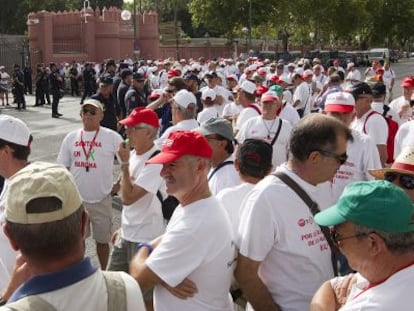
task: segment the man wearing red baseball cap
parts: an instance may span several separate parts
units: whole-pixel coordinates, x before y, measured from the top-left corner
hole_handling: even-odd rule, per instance
[[[398,113],[400,120],[397,120],[400,125],[412,119],[413,110],[411,102],[414,89],[414,77],[410,76],[403,79],[401,83],[401,87],[403,92],[403,95],[393,100],[389,105],[391,109]]]
[[[161,153],[148,160],[147,164],[162,164],[161,176],[166,180],[167,193],[176,197],[180,203],[176,209],[169,223],[165,234],[149,243],[142,243],[138,248],[138,252],[131,263],[130,270],[131,275],[136,279],[144,291],[154,287],[155,310],[215,310],[232,311],[232,306],[228,295],[232,273],[232,264],[235,255],[232,241],[233,237],[232,228],[225,211],[211,194],[207,180],[212,154],[212,150],[207,140],[202,134],[195,131],[177,131],[170,134],[163,144]]]
[[[124,271],[128,272],[129,268],[129,263],[135,253],[136,246],[141,242],[148,242],[162,234],[164,231],[164,224],[160,201],[157,196],[159,189],[164,189],[165,185],[160,175],[161,165],[145,165],[146,161],[160,151],[153,142],[157,136],[159,125],[158,115],[152,110],[145,108],[137,108],[132,111],[128,117],[119,122],[125,127],[129,142],[120,144],[118,154],[121,161],[121,176],[117,183],[120,187],[123,207],[122,211],[121,228],[112,252],[111,260],[109,266],[109,270]]]
[[[335,202],[339,198],[347,184],[357,181],[365,181],[374,179],[368,173],[368,169],[378,169],[382,167],[377,147],[372,139],[367,135],[352,129],[353,140],[348,142],[347,147],[347,160],[340,167],[337,171],[332,181],[332,190]],[[355,116],[355,100],[351,93],[344,92],[335,92],[329,94],[326,99],[324,109],[326,114],[339,120],[349,127]]]

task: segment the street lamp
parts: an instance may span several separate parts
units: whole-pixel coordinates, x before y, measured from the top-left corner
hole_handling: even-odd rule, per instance
[[[361,38],[359,34],[355,35],[355,40],[358,45],[358,50],[360,46],[360,40]]]
[[[249,0],[249,25],[248,29],[249,41],[249,49],[251,49],[252,45],[252,0]]]
[[[311,45],[313,48],[313,45],[314,41],[313,41],[315,37],[315,33],[314,32],[310,32],[309,35],[311,41]]]
[[[90,9],[90,4],[88,0],[86,0],[84,1],[83,12],[84,22],[86,25],[87,21],[87,17],[91,16],[91,14],[89,13],[87,13],[87,9]]]
[[[245,38],[245,44],[247,47],[247,39],[249,31],[250,30],[246,27],[243,27],[242,30],[243,33]]]
[[[129,21],[133,15],[133,25],[134,34],[133,38],[134,40],[133,47],[133,51],[135,55],[139,55],[140,53],[139,43],[137,37],[137,32],[136,13],[136,0],[133,0],[133,14],[132,13],[128,10],[123,10],[121,13],[121,19],[125,21]],[[124,2],[127,2],[131,3],[131,1],[126,1],[124,0]]]

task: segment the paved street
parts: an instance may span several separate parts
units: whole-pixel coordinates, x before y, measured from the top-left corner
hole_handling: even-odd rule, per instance
[[[24,120],[31,130],[34,138],[32,145],[32,150],[30,158],[31,161],[42,161],[55,162],[58,154],[61,143],[66,134],[72,130],[80,128],[81,124],[79,113],[80,109],[80,97],[65,96],[61,101],[59,106],[59,110],[63,117],[59,119],[55,119],[51,118],[51,106],[47,105],[43,107],[33,107],[35,99],[34,96],[26,95],[27,111],[18,111],[14,108],[4,107],[0,108],[1,113],[15,116]],[[113,218],[114,222],[114,230],[120,227],[120,206],[118,196],[114,200]],[[98,266],[98,261],[92,240],[89,237],[86,242],[86,254],[91,257],[94,264]],[[119,170],[119,166],[116,166],[115,176]]]
[[[70,131],[81,127],[81,123],[79,115],[80,105],[79,107],[80,98],[76,97],[66,96],[62,99],[58,110],[63,114],[63,118],[57,119],[51,118],[51,107],[47,105],[43,107],[33,107],[34,103],[34,96],[26,96],[27,106],[27,111],[18,111],[13,107],[0,107],[0,112],[4,114],[9,114],[20,118],[25,121],[31,130],[34,138],[30,160],[35,161],[39,160],[52,162],[56,161],[57,155],[62,141],[65,135]],[[394,97],[401,96],[400,84],[401,78],[414,74],[414,59],[404,59],[397,63],[391,65],[397,76],[396,87],[394,93]],[[114,229],[118,228],[120,223],[119,198],[114,200]],[[94,249],[90,240],[88,238],[87,243],[87,254],[92,257],[94,263],[97,264],[97,260]],[[364,67],[359,69],[363,71]]]

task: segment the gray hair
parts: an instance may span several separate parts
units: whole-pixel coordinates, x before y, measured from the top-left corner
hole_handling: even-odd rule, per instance
[[[196,117],[197,112],[197,108],[195,104],[189,104],[186,109],[178,104],[176,104],[176,106],[178,110],[181,114],[184,119],[195,119]]]
[[[152,139],[156,139],[158,136],[158,128],[156,128],[153,126],[146,123],[140,123],[140,125],[139,126],[143,128],[148,129],[152,132]]]
[[[376,233],[382,237],[389,251],[395,255],[400,255],[405,254],[410,252],[414,252],[414,232],[410,232],[392,233],[379,230],[367,227],[360,224],[355,223],[355,230],[356,234],[365,236],[371,233]]]

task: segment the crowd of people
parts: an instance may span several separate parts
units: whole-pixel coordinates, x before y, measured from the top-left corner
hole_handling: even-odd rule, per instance
[[[412,101],[414,77],[405,77],[401,83],[403,95],[394,99],[395,75],[388,63],[374,62],[362,75],[351,62],[344,69],[335,61],[332,67],[324,68],[318,59],[300,59],[295,63],[273,62],[252,57],[244,61],[168,60],[131,63],[108,60],[102,68],[94,68],[93,64],[65,66],[66,74],[53,63],[49,69],[39,68],[42,73],[50,70],[49,81],[53,98],[52,117],[59,118],[58,105],[64,83],[68,80],[74,96],[79,96],[78,76],[82,76],[83,92],[80,102],[81,127],[66,134],[55,163],[29,162],[31,131],[20,119],[5,115],[0,116],[0,175],[6,179],[0,198],[0,220],[5,230],[0,238],[0,310],[257,310],[321,310],[411,310],[410,282],[414,273],[414,130]],[[89,235],[95,242],[100,267],[94,267],[84,255],[84,241]],[[112,198],[116,194],[122,198],[121,228],[113,233]],[[119,178],[112,178],[116,162],[120,165]],[[45,100],[47,92],[35,90]]]

